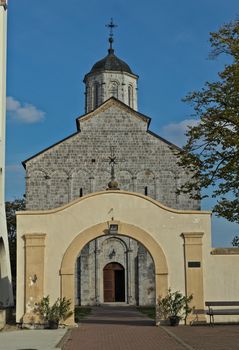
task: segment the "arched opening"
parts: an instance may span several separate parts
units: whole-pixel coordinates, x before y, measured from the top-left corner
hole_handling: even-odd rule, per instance
[[[120,264],[116,262],[111,262],[113,263],[109,263],[104,267],[103,272],[103,284],[104,298],[104,302],[125,302],[125,271],[124,267]]]
[[[149,169],[146,169],[141,171],[136,174],[136,191],[152,198],[156,198],[156,185],[155,176],[153,172]]]
[[[110,96],[112,96],[118,99],[118,83],[116,81],[112,81],[110,84],[110,86],[109,90]]]
[[[148,196],[148,186],[145,186],[144,191],[145,196]]]
[[[132,109],[133,107],[133,89],[132,85],[129,85],[128,88],[128,104]]]
[[[75,302],[75,293],[76,285],[75,269],[77,258],[85,246],[92,241],[96,242],[96,239],[103,237],[111,238],[109,231],[109,224],[107,221],[106,223],[98,224],[87,229],[80,233],[71,243],[64,254],[60,270],[61,282],[61,297],[65,297],[72,300],[72,310],[74,310]],[[156,296],[166,294],[168,287],[168,271],[166,259],[163,251],[159,244],[154,239],[151,235],[142,229],[133,225],[120,222],[116,222],[118,227],[118,232],[117,236],[127,237],[138,241],[141,245],[144,248],[148,251],[154,263],[154,279],[155,287],[154,294],[155,292],[154,303],[156,302]],[[67,324],[74,324],[74,314],[67,320]],[[91,250],[95,255],[99,251],[97,245]],[[97,278],[99,278],[101,271],[99,270],[93,270]],[[91,290],[95,290],[96,297],[99,297],[99,292],[94,288],[97,286],[91,286]],[[132,303],[130,299],[131,295],[128,295],[129,303]],[[112,262],[119,261],[115,257]],[[139,275],[144,279],[144,277],[139,271]],[[152,288],[150,286],[147,290],[150,292]],[[130,255],[130,250],[128,252]]]
[[[85,87],[85,94],[84,92],[85,96],[85,113],[87,113],[88,109],[88,99],[89,91],[89,87],[87,84]]]
[[[94,85],[94,109],[98,107],[99,103],[99,85],[100,84],[96,83]]]
[[[129,237],[118,234],[109,234],[111,235],[100,236],[86,244],[78,255],[75,267],[75,303],[79,306],[95,305],[102,304],[106,302],[126,302],[127,304],[144,306],[155,305],[155,266],[150,252],[138,241]]]

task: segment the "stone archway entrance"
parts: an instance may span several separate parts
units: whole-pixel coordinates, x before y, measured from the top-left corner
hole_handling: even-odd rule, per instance
[[[75,284],[74,283],[75,264],[78,254],[86,244],[95,238],[109,234],[109,224],[107,221],[106,223],[98,224],[87,229],[80,233],[71,243],[65,252],[63,257],[60,271],[61,283],[61,296],[74,301]],[[117,221],[111,221],[110,223],[118,226],[118,231],[120,235],[130,237],[142,243],[152,256],[155,266],[155,285],[156,295],[165,295],[168,288],[168,269],[165,255],[162,249],[152,236],[142,229],[133,225]],[[68,325],[74,324],[74,314],[65,321]],[[72,301],[72,309],[74,310],[75,303]]]
[[[194,305],[196,309],[202,310],[204,305],[203,270],[203,258],[207,256],[203,250],[202,237],[205,233],[205,250],[209,249],[210,235],[210,212],[198,212],[180,211],[168,208],[149,198],[139,194],[121,191],[107,191],[99,193],[95,193],[70,203],[62,207],[46,211],[26,212],[19,212],[17,216],[18,220],[17,242],[18,252],[18,272],[17,281],[18,285],[17,298],[17,322],[21,322],[22,316],[25,323],[30,323],[34,315],[34,305],[45,295],[49,295],[53,302],[59,297],[71,300],[71,308],[73,312],[75,305],[76,278],[75,269],[78,256],[85,246],[96,239],[107,239],[114,236],[137,240],[149,253],[154,263],[155,287],[155,297],[164,296],[169,286],[176,290],[181,290],[194,295]],[[122,264],[126,270],[128,266],[118,259],[118,247],[113,261],[108,257],[99,269],[93,271],[98,279],[103,282],[103,268],[108,263],[116,261]],[[65,322],[68,326],[74,324],[74,312]],[[97,247],[92,250],[93,256],[98,253]],[[100,290],[103,299],[103,283]],[[170,280],[168,272],[168,262],[170,267]],[[197,268],[191,266],[196,261]],[[126,287],[130,286],[127,279]],[[205,261],[209,264],[209,257]],[[94,289],[94,283],[90,289]],[[183,241],[181,236],[183,232]]]
[[[120,264],[116,262],[115,262],[107,264],[104,268],[103,273],[104,295],[104,302],[125,302],[125,271],[124,267]]]

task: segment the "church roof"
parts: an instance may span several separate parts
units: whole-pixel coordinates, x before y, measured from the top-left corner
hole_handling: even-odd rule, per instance
[[[146,132],[156,138],[160,140],[174,149],[180,150],[182,149],[169,141],[165,139],[148,129],[148,128],[150,124],[151,118],[131,108],[130,107],[119,100],[113,97],[112,97],[99,106],[94,110],[76,118],[77,130],[76,132],[46,148],[34,155],[22,162],[22,163],[25,169],[26,167],[26,163],[31,160],[49,150],[69,139],[73,137],[74,137],[81,132],[80,127],[80,122],[81,122],[88,119],[97,114],[106,110],[110,107],[114,105],[119,107],[129,112],[137,118],[141,119],[142,120],[147,124],[147,128]]]
[[[107,70],[110,71],[115,71],[126,72],[132,74],[134,74],[128,64],[122,60],[117,57],[114,53],[114,49],[110,48],[108,51],[108,55],[99,61],[94,64],[90,72],[90,73],[94,73]]]
[[[80,131],[80,122],[88,119],[95,115],[99,114],[102,110],[103,111],[112,106],[117,106],[122,109],[129,112],[130,113],[136,117],[144,121],[149,127],[151,120],[151,118],[135,110],[127,105],[123,102],[116,98],[112,96],[107,100],[105,101],[99,106],[95,109],[87,113],[76,118],[77,129]]]

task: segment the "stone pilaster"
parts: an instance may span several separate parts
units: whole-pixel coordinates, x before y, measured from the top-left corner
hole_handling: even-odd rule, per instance
[[[34,323],[38,323],[39,319],[35,313],[34,310],[36,303],[42,299],[44,295],[44,269],[45,247],[45,242],[46,234],[35,233],[33,234],[25,234],[23,237],[25,241],[25,313],[23,319],[24,324]]]
[[[127,288],[128,288],[127,293],[127,300],[129,304],[132,304],[132,270],[132,250],[129,243],[128,248],[126,253],[127,255]],[[130,243],[130,238],[129,241]]]
[[[95,241],[95,301],[96,305],[99,305],[100,303],[100,264],[99,262],[101,250],[99,248],[99,241],[97,238]]]
[[[61,298],[65,297],[66,299],[70,299],[72,303],[71,306],[72,315],[65,320],[64,323],[65,324],[69,326],[71,326],[75,325],[74,316],[74,300],[75,296],[74,282],[74,269],[70,268],[63,268],[60,270],[61,280]]]
[[[187,323],[202,322],[206,321],[204,310],[204,299],[203,276],[203,267],[202,244],[203,233],[199,232],[194,232],[190,233],[183,233],[182,236],[184,240],[184,246],[185,268],[185,280],[186,296],[193,295],[193,299],[190,306],[194,307],[196,309],[187,317]]]
[[[166,296],[168,289],[168,274],[166,273],[156,273],[155,276],[155,281],[156,299],[156,320],[156,325],[158,325],[161,323],[162,319],[158,304],[158,298],[161,297],[163,297],[162,298]]]

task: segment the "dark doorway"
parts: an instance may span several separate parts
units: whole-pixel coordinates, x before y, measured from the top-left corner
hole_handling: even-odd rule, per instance
[[[103,271],[104,275],[104,302],[124,302],[125,300],[125,272],[124,268],[121,264],[117,263],[110,263],[105,266],[105,267]]]

